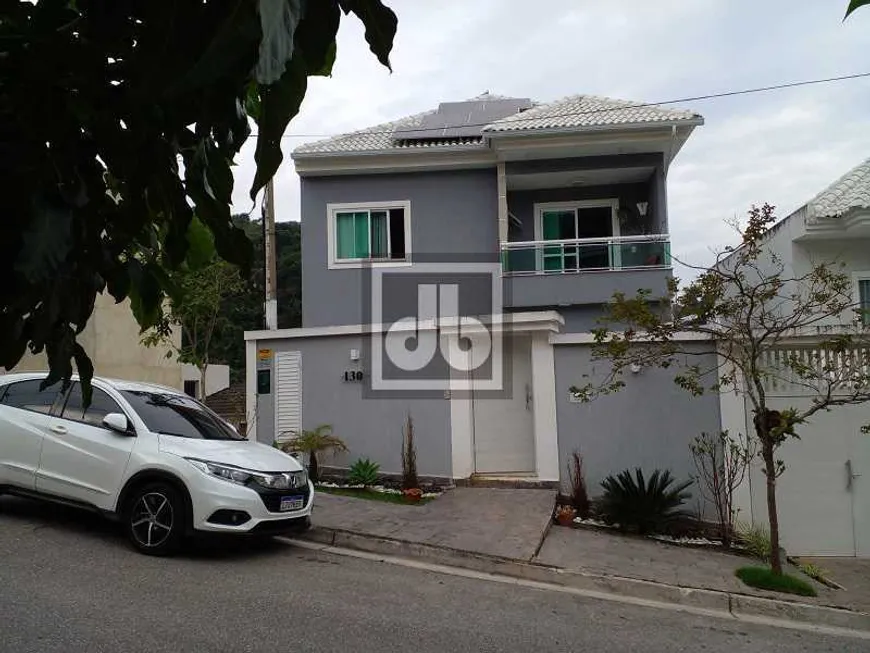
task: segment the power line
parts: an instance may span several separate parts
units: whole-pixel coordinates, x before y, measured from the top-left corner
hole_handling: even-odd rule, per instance
[[[752,94],[820,84],[851,80],[870,77],[870,71],[859,73],[826,78],[819,78],[737,90],[685,97],[655,102],[629,103],[615,107],[589,109],[548,115],[547,119],[566,117],[571,117],[611,112],[618,110],[653,107]],[[386,130],[357,130],[369,135],[381,135],[388,134],[393,135],[420,131],[419,126],[413,128]],[[285,134],[281,138],[329,138],[348,135],[356,132],[347,132],[328,134]],[[448,125],[439,128],[486,126],[493,121],[488,122]],[[533,115],[527,120],[535,120]]]

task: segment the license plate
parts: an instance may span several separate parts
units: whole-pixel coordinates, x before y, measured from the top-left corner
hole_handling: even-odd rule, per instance
[[[291,496],[289,497],[282,497],[280,503],[280,512],[289,511],[304,509],[304,497],[300,496]]]

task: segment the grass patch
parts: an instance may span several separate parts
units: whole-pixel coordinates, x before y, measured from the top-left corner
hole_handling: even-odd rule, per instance
[[[817,596],[816,591],[810,584],[789,574],[775,575],[770,568],[746,566],[736,570],[735,575],[748,585],[760,589],[805,596]]]
[[[339,488],[331,487],[322,487],[318,486],[315,491],[323,493],[370,500],[396,504],[409,505],[422,505],[433,500],[431,497],[423,497],[417,502],[413,502],[406,499],[404,495],[398,494],[378,492],[370,489]]]

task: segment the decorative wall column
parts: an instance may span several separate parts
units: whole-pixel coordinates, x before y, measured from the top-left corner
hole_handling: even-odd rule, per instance
[[[537,480],[544,481],[558,481],[560,477],[558,434],[556,407],[555,366],[554,347],[549,341],[550,332],[539,332],[532,335],[532,373],[535,449]]]
[[[499,245],[508,242],[509,234],[509,223],[507,197],[507,187],[505,167],[504,161],[497,164],[498,219]]]

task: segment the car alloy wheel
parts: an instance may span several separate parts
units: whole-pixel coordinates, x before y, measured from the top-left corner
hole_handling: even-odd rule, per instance
[[[169,484],[155,483],[142,488],[134,493],[130,498],[126,515],[126,526],[131,543],[141,552],[152,555],[166,555],[175,551],[183,538],[184,522],[184,504],[177,490]]]
[[[140,546],[148,548],[157,547],[163,544],[170,535],[174,524],[174,515],[171,503],[167,497],[159,492],[150,492],[141,496],[133,507],[130,526],[133,535]]]

